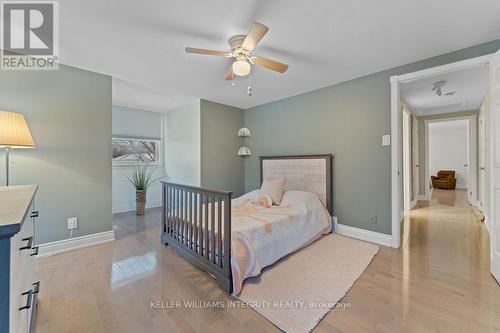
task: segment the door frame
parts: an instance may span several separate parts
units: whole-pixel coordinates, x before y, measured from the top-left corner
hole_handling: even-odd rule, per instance
[[[471,188],[467,187],[469,202],[471,204],[477,206],[477,177],[474,177],[477,173],[477,114],[472,115],[443,118],[429,119],[424,120],[425,138],[425,177],[426,181],[425,186],[425,196],[426,200],[430,200],[430,190],[429,183],[430,179],[429,156],[429,125],[432,123],[459,120],[468,120],[468,129],[470,129],[470,134],[467,134],[469,147],[468,150],[468,167],[467,171],[468,175],[468,185],[469,183]]]
[[[412,136],[412,118],[411,113],[404,109],[402,109],[403,115],[403,138],[402,142],[403,160],[403,214],[402,218],[408,214],[411,209],[412,197],[412,165],[411,160],[412,149],[411,145],[412,141],[411,134]],[[405,153],[405,140],[407,141],[406,144],[409,152]],[[406,133],[405,130],[405,117],[407,118],[406,123]]]
[[[396,75],[390,76],[391,94],[391,223],[392,247],[396,248],[400,248],[400,219],[399,217],[401,209],[400,204],[400,195],[402,188],[402,178],[399,171],[402,170],[402,152],[401,148],[402,138],[401,117],[400,84],[423,78],[427,78],[437,75],[484,65],[488,65],[494,54],[490,54],[482,56],[448,64],[418,71],[402,75]]]
[[[478,153],[477,157],[478,163],[478,173],[477,196],[477,201],[480,209],[485,216],[485,225],[488,226],[488,214],[490,213],[485,211],[485,199],[487,195],[489,195],[486,191],[486,168],[490,166],[486,166],[486,157],[487,153],[486,146],[486,130],[485,126],[486,116],[485,108],[488,107],[489,99],[488,100],[489,92],[483,97],[483,101],[480,108],[478,112]],[[484,179],[484,184],[481,183]],[[485,177],[481,177],[482,174]]]

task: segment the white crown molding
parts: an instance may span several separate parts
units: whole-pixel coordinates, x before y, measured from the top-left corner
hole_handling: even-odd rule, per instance
[[[42,258],[54,255],[60,253],[72,250],[108,242],[115,240],[114,230],[98,233],[57,241],[41,244],[39,246],[39,253],[36,258]]]
[[[392,247],[392,236],[390,235],[380,233],[341,224],[337,224],[337,233],[341,235],[361,240],[366,241],[388,247]]]

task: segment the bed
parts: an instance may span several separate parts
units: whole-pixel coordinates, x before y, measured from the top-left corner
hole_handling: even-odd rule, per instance
[[[282,177],[286,178],[285,192],[279,206],[267,208],[255,204],[259,191],[252,191],[236,199],[232,199],[232,193],[228,192],[166,182],[162,182],[163,203],[161,240],[163,244],[171,246],[175,251],[190,263],[202,269],[215,278],[220,287],[228,293],[239,294],[246,278],[259,275],[262,269],[319,238],[324,234],[331,232],[332,201],[332,154],[284,156],[260,157],[260,181]]]

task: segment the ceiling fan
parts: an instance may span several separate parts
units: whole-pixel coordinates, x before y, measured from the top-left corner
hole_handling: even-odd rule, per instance
[[[439,96],[451,96],[455,94],[457,92],[455,91],[443,92],[443,90],[448,81],[445,80],[439,80],[441,81],[434,82],[433,85],[432,91],[433,91]]]
[[[288,65],[277,61],[254,55],[253,52],[259,42],[269,30],[267,26],[258,22],[253,22],[250,29],[246,35],[235,35],[228,40],[231,50],[228,52],[188,47],[184,48],[186,53],[208,55],[230,58],[235,58],[226,75],[225,80],[234,80],[235,76],[246,76],[250,74],[252,64],[259,66],[278,72],[283,73],[287,71]]]

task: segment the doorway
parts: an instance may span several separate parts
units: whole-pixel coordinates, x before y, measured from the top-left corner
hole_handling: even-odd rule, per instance
[[[391,191],[392,247],[400,248],[401,243],[400,212],[404,204],[402,199],[404,186],[403,171],[404,163],[403,144],[403,114],[401,104],[401,88],[403,84],[423,79],[428,79],[440,75],[447,75],[451,73],[477,68],[483,68],[487,70],[487,78],[486,83],[487,87],[483,93],[482,101],[490,110],[489,115],[483,116],[483,124],[489,122],[490,126],[486,126],[482,129],[485,135],[482,145],[486,145],[488,141],[487,136],[491,137],[489,147],[484,147],[477,145],[470,147],[468,160],[472,162],[474,152],[481,149],[485,152],[484,161],[479,160],[484,163],[484,189],[481,189],[481,181],[479,187],[480,191],[476,194],[476,189],[467,192],[467,200],[479,206],[480,193],[484,194],[483,201],[491,203],[487,209],[491,222],[486,227],[489,233],[489,245],[486,240],[481,246],[489,247],[490,257],[490,272],[496,280],[500,282],[500,237],[495,237],[500,229],[495,217],[496,213],[500,214],[500,142],[496,138],[500,137],[500,122],[496,115],[500,113],[500,50],[494,54],[479,57],[398,76],[391,76],[391,134],[392,138],[391,153]],[[434,81],[433,91],[438,95],[451,96],[455,92],[443,90],[443,80]],[[481,177],[481,172],[476,172],[469,171],[468,183]],[[432,116],[436,117],[440,114],[446,114],[449,110],[439,110],[440,104],[433,107],[435,112]],[[472,137],[473,129],[480,130],[471,121],[469,125],[469,133]],[[428,179],[424,176],[421,184],[426,192]],[[489,100],[485,102],[484,97],[489,94]],[[467,103],[462,103],[462,107],[467,107]],[[476,110],[476,116],[481,112]],[[488,153],[491,157],[488,162]]]
[[[433,187],[431,176],[436,176],[439,170],[451,170],[455,172],[455,184],[454,188],[460,190],[466,190],[467,201],[472,205],[477,205],[477,195],[476,191],[477,185],[477,138],[476,134],[477,122],[477,115],[473,114],[469,116],[440,118],[425,120],[425,177],[426,181],[425,188],[425,200],[431,199],[431,191]]]

